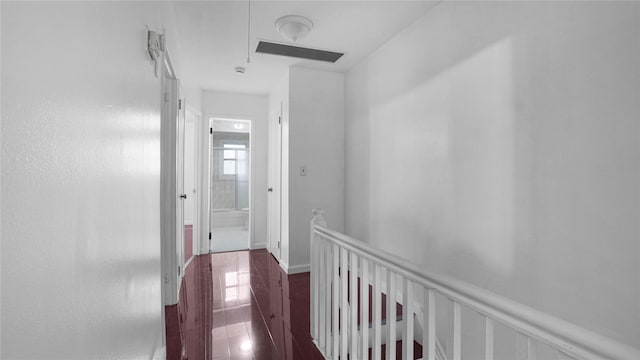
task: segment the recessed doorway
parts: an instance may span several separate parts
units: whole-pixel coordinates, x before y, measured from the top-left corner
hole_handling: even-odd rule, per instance
[[[210,182],[211,188],[210,211],[211,237],[210,252],[218,252],[244,250],[249,248],[251,226],[251,121],[242,119],[232,119],[212,118],[212,136],[210,154]]]

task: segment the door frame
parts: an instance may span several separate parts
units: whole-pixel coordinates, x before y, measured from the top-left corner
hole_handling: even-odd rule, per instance
[[[208,181],[209,185],[207,189],[207,198],[208,200],[207,215],[209,234],[213,234],[212,214],[213,205],[212,200],[212,171],[213,151],[212,146],[213,140],[214,124],[214,120],[240,121],[245,121],[250,124],[249,135],[249,224],[249,232],[247,249],[252,249],[252,244],[254,244],[254,193],[254,151],[253,153],[255,124],[252,116],[217,114],[206,114],[210,131],[207,151],[208,157],[207,168],[208,166]],[[209,253],[213,240],[213,236],[210,235],[208,245]]]

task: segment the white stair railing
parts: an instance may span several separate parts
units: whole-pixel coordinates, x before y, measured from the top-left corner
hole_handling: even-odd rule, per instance
[[[401,341],[402,359],[414,359],[414,341],[423,346],[423,359],[444,360],[445,353],[436,336],[436,294],[443,296],[453,304],[453,318],[438,321],[449,321],[453,329],[450,354],[454,360],[462,360],[462,309],[469,309],[484,318],[484,354],[473,354],[472,359],[493,359],[496,345],[495,324],[501,324],[517,334],[518,342],[514,356],[519,359],[536,360],[539,344],[545,344],[557,359],[640,359],[640,350],[620,343],[488,291],[455,279],[429,273],[395,255],[369,246],[365,243],[327,228],[322,209],[314,209],[311,224],[311,335],[316,346],[327,359],[358,359],[368,359],[369,350],[373,360],[381,359],[384,344],[386,360],[396,360],[396,344]],[[402,305],[402,321],[396,320],[396,302]],[[386,296],[386,320],[382,315],[382,296]],[[372,320],[369,325],[369,306]]]

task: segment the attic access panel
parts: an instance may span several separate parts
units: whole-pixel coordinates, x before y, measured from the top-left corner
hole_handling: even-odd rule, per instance
[[[334,63],[344,55],[344,53],[335,52],[315,49],[295,46],[262,41],[260,40],[255,52],[261,53],[286,56],[305,59],[322,61]]]

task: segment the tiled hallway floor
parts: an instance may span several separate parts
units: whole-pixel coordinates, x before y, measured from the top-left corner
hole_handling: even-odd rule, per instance
[[[183,331],[185,339],[188,360],[213,359],[322,359],[321,355],[312,343],[309,332],[309,273],[286,276],[273,257],[266,250],[251,250],[198,256],[189,267],[194,267],[185,278],[185,297],[194,296],[196,301],[186,299],[187,308],[187,331]],[[191,287],[209,288],[209,284],[203,286],[206,279],[196,279],[209,276],[213,291],[191,291]],[[189,313],[201,314],[199,319],[190,317]],[[188,344],[198,344],[206,350],[192,346]],[[210,335],[210,339],[195,339]],[[195,327],[203,330],[188,330]]]

